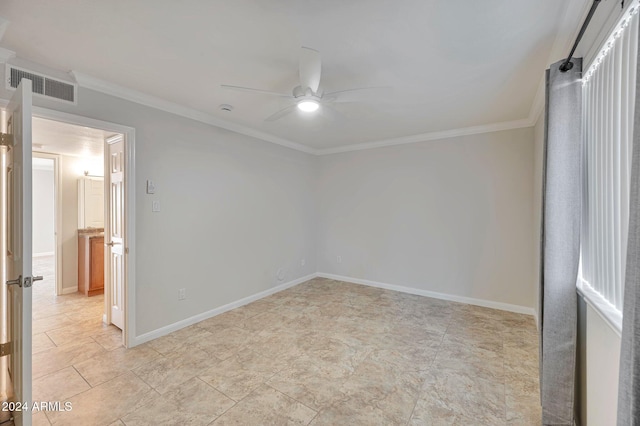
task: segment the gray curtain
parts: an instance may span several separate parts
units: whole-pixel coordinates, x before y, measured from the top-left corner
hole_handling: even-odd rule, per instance
[[[622,338],[619,379],[617,424],[621,426],[640,425],[640,288],[640,144],[640,63],[636,73],[635,110],[632,155],[631,189],[630,198],[629,226],[623,310],[623,317]],[[640,50],[637,58],[640,58]]]
[[[563,73],[559,69],[560,62],[552,65],[546,74],[546,117],[544,163],[543,210],[541,248],[541,299],[539,317],[541,322],[540,343],[540,385],[542,409],[542,421],[544,425],[574,425],[574,401],[577,323],[577,300],[576,285],[580,253],[582,128],[581,106],[582,102],[581,73],[582,59],[573,59],[573,69]]]

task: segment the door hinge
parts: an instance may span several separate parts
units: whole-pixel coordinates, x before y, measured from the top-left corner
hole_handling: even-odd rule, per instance
[[[11,146],[12,139],[12,135],[8,133],[4,133],[0,132],[0,146]]]
[[[3,357],[8,355],[11,353],[11,349],[12,345],[11,342],[7,342],[7,343],[0,344],[0,357]]]

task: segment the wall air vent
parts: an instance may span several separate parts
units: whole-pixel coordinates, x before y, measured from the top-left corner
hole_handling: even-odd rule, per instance
[[[32,92],[36,95],[76,104],[76,99],[77,87],[75,84],[52,78],[43,74],[38,73],[7,64],[6,75],[6,89],[16,89],[23,78],[32,80]]]

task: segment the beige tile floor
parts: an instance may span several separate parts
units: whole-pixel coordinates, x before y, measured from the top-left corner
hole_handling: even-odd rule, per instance
[[[93,314],[101,309],[101,297],[87,298],[72,295],[59,298],[39,294],[34,297],[34,323],[39,322],[34,337],[34,400],[71,401],[73,411],[37,413],[34,424],[75,425],[441,425],[540,425],[536,329],[532,317],[324,279],[316,279],[131,349],[120,347],[114,328],[103,326]]]

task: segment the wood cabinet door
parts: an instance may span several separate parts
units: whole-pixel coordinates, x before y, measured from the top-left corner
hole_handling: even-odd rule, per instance
[[[104,287],[104,237],[95,237],[90,239],[90,273],[89,292],[95,294],[98,292],[102,292]]]

